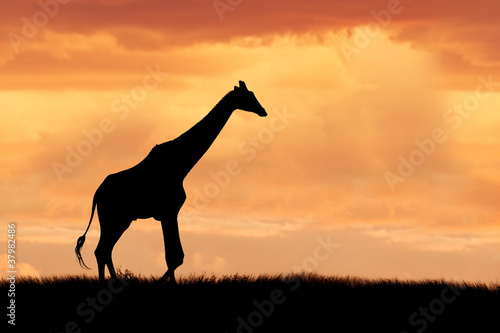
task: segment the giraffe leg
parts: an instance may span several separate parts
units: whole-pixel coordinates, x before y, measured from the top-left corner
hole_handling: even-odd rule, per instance
[[[173,284],[176,284],[174,273],[175,269],[180,266],[183,262],[184,254],[181,243],[180,238],[177,218],[176,218],[162,220],[161,222],[164,240],[165,250],[165,257],[168,269],[165,274],[161,277],[159,281],[163,282],[167,281]]]
[[[112,259],[112,251],[116,243],[119,239],[123,233],[130,225],[131,221],[125,223],[121,223],[113,224],[114,229],[108,226],[103,227],[101,222],[101,235],[95,253],[98,265],[99,279],[100,282],[104,282],[105,276],[105,266],[107,265],[111,278],[117,278]]]
[[[99,282],[102,283],[104,282],[105,276],[105,261],[103,257],[99,255],[102,251],[101,252],[102,246],[98,246],[94,252],[95,254],[98,266]],[[98,251],[97,249],[99,248],[100,250]]]
[[[96,258],[98,266],[99,280],[99,282],[104,283],[105,279],[105,266],[106,268],[107,255],[109,247],[108,244],[107,237],[103,236],[103,234],[101,231],[101,236],[98,244],[95,251],[94,251]]]

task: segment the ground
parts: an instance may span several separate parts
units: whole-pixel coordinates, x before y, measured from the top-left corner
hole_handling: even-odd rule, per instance
[[[424,281],[368,280],[352,277],[323,276],[312,273],[252,276],[236,275],[218,277],[205,275],[180,277],[177,286],[157,283],[155,277],[136,276],[127,271],[117,280],[109,280],[103,285],[98,283],[97,279],[80,276],[33,278],[22,278],[16,282],[16,327],[22,331],[53,332],[227,332],[398,332],[500,332],[500,285],[428,280]],[[8,283],[3,279],[0,285],[2,294],[8,292]]]

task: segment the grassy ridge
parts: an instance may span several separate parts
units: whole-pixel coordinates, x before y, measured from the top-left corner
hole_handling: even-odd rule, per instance
[[[153,277],[135,276],[126,271],[119,280],[111,280],[105,285],[100,285],[96,279],[83,276],[73,276],[34,278],[23,278],[16,282],[16,328],[41,332],[140,332],[148,331],[185,332],[399,332],[500,332],[500,286],[466,283],[452,283],[442,280],[410,281],[390,280],[369,280],[352,277],[336,277],[313,274],[267,275],[256,276],[236,275],[218,277],[205,275],[180,278],[177,286],[158,284]],[[2,293],[7,292],[8,282],[2,279],[0,286]]]

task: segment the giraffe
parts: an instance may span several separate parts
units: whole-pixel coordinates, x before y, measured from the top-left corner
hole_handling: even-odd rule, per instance
[[[155,146],[141,162],[129,169],[107,176],[95,192],[93,199],[90,221],[84,234],[78,238],[75,250],[80,266],[87,269],[80,252],[97,206],[101,231],[99,241],[94,253],[97,258],[99,281],[104,283],[106,265],[112,278],[117,278],[112,259],[112,250],[117,241],[134,220],[150,218],[160,221],[163,234],[167,271],[158,281],[175,283],[174,271],[183,263],[184,254],[180,240],[177,216],[187,197],[183,187],[183,180],[209,148],[236,109],[252,112],[262,117],[267,116],[265,109],[260,105],[253,92],[249,91],[243,81],[239,81],[239,86],[228,92],[206,116],[187,131],[175,139]]]

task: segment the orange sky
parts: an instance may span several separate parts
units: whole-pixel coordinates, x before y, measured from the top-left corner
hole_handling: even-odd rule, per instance
[[[175,138],[200,119],[240,80],[244,80],[270,114],[266,119],[237,110],[209,151],[184,181],[188,198],[179,216],[180,230],[186,258],[178,273],[277,273],[305,269],[327,274],[409,278],[448,278],[497,281],[500,274],[500,181],[500,114],[500,50],[498,42],[498,2],[494,1],[357,1],[232,1],[202,1],[78,0],[22,1],[3,1],[0,16],[0,126],[3,134],[0,138],[1,215],[5,236],[8,222],[18,222],[18,266],[21,273],[42,275],[76,273],[97,274],[93,253],[100,233],[95,219],[81,254],[93,271],[85,272],[76,264],[74,245],[87,226],[93,194],[106,175],[128,168],[140,161],[154,145]],[[166,269],[160,224],[153,220],[136,220],[114,248],[114,265],[147,275],[161,275]],[[229,163],[238,164],[238,173],[223,182],[220,177]],[[6,267],[5,253],[1,265]]]

